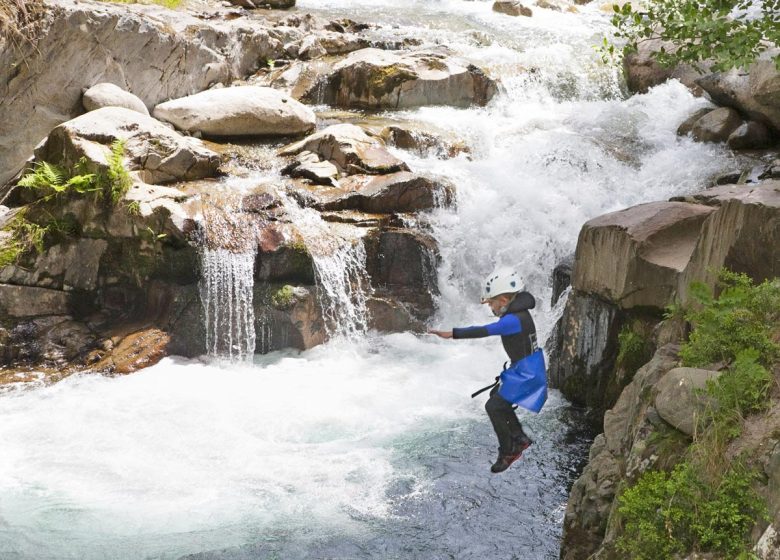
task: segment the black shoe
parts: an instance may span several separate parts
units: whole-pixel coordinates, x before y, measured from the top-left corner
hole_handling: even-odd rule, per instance
[[[514,448],[512,452],[508,454],[505,454],[500,452],[497,460],[491,467],[491,472],[495,473],[499,473],[507,470],[512,463],[521,458],[523,451],[531,445],[532,441],[525,436],[516,440]]]

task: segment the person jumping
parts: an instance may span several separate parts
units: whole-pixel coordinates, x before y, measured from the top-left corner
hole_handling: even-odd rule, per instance
[[[495,271],[487,278],[482,288],[481,303],[488,305],[493,313],[499,320],[488,325],[454,328],[450,331],[428,330],[429,333],[447,339],[480,338],[499,334],[511,364],[497,377],[495,383],[476,392],[472,397],[488,389],[492,389],[485,406],[499,443],[498,458],[491,468],[491,472],[498,473],[507,469],[532,444],[532,440],[526,435],[514,411],[513,403],[538,414],[547,399],[547,384],[545,362],[542,350],[538,347],[535,324],[528,310],[535,308],[535,298],[524,287],[516,272],[510,269],[502,268]]]

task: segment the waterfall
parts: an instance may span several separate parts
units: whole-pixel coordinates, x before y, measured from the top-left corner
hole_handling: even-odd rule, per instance
[[[299,206],[297,202],[290,197],[280,192],[285,209],[302,238],[313,260],[319,302],[322,308],[326,328],[330,336],[339,336],[354,339],[368,329],[368,316],[367,299],[371,291],[370,280],[366,271],[366,252],[362,237],[365,232],[359,228],[345,224],[325,222],[317,211]]]
[[[370,284],[365,270],[366,254],[362,239],[348,240],[333,239],[333,246],[328,253],[313,255],[318,293],[328,333],[353,338],[365,332],[368,326],[367,293]]]
[[[233,191],[236,186],[226,181],[225,192],[217,192],[214,197],[204,201],[204,205],[199,238],[200,244],[201,279],[199,283],[199,291],[203,312],[206,352],[208,356],[236,361],[241,360],[251,361],[255,351],[256,342],[255,319],[253,297],[257,223],[250,214],[243,212],[240,188]]]
[[[211,249],[203,247],[201,251],[201,281],[199,286],[204,315],[207,355],[237,360],[251,360],[255,350],[255,321],[253,304],[254,268],[255,252],[235,253],[225,249]]]

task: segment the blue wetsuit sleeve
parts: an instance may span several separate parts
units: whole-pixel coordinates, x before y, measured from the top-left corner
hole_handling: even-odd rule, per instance
[[[453,328],[453,339],[478,338],[499,335],[503,336],[507,335],[518,334],[523,330],[519,318],[515,315],[510,313],[502,317],[497,322],[482,326],[473,326],[462,328]]]

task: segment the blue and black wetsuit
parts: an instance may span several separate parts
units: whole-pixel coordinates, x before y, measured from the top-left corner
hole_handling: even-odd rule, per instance
[[[510,359],[510,366],[501,373],[499,386],[493,389],[485,406],[499,440],[500,449],[506,453],[511,453],[517,441],[526,437],[511,405],[516,404],[533,412],[539,412],[547,399],[547,386],[545,362],[542,350],[538,347],[534,322],[528,310],[535,307],[535,298],[529,292],[519,292],[507,307],[506,311],[497,322],[487,325],[453,329],[453,339],[478,338],[500,334],[504,348]]]

